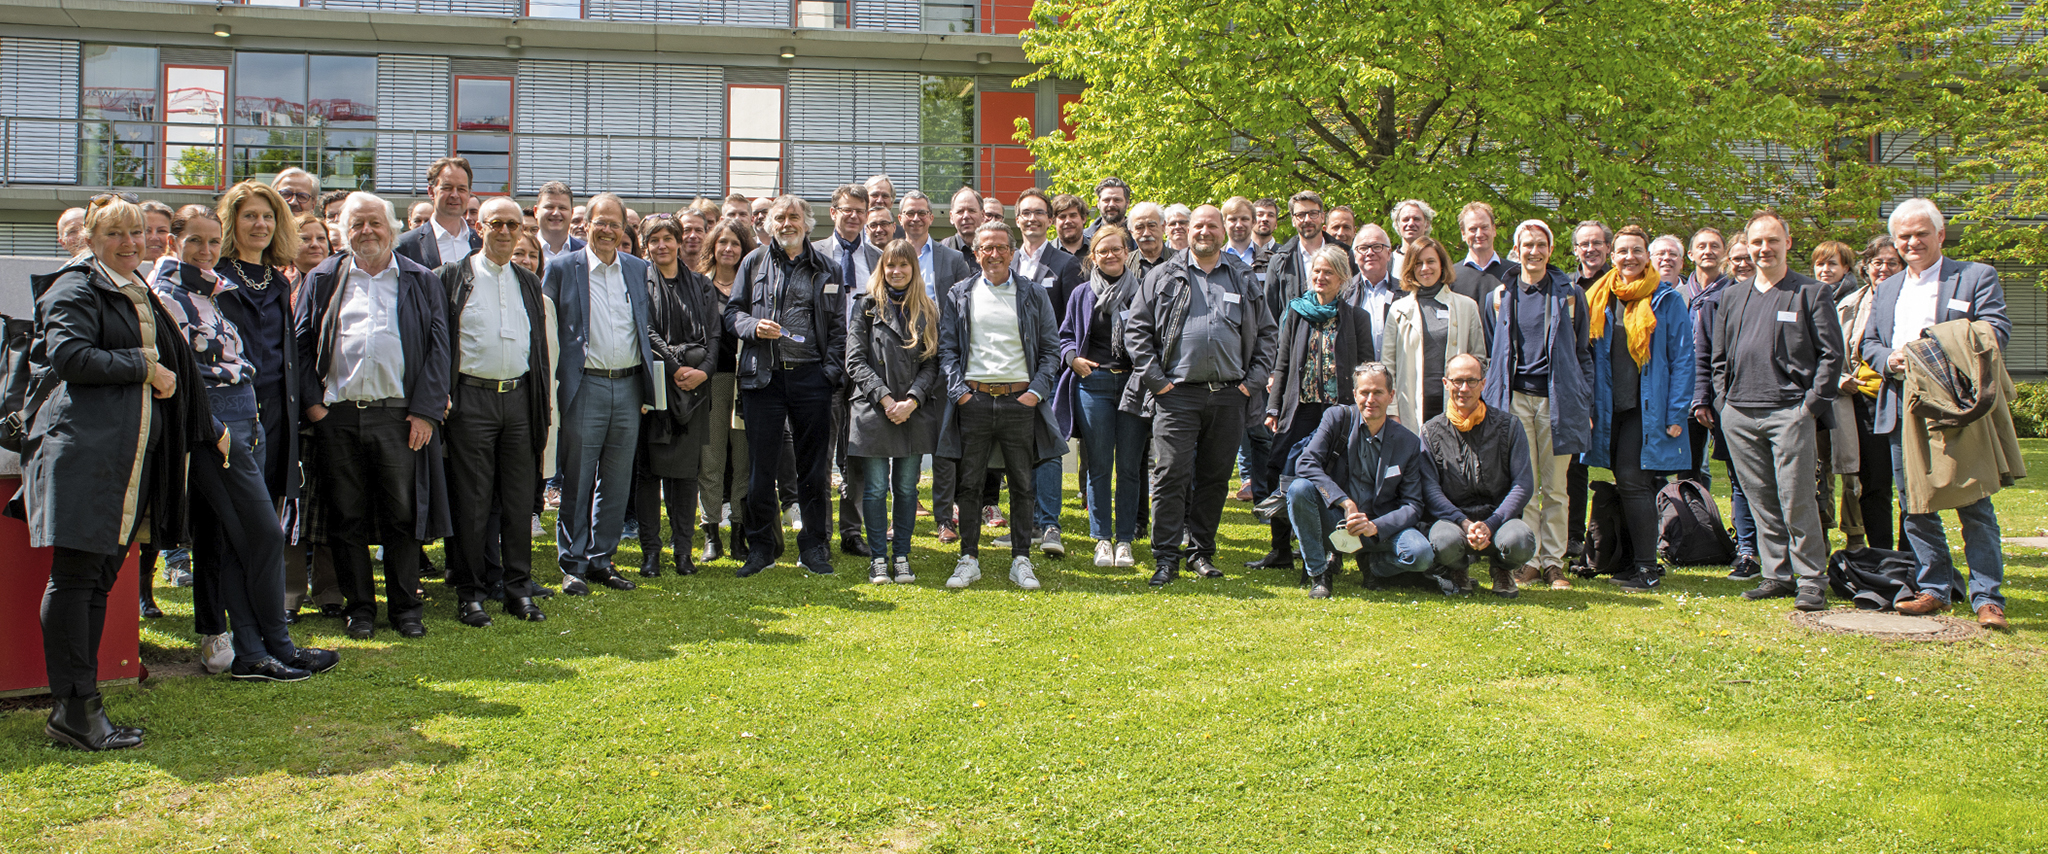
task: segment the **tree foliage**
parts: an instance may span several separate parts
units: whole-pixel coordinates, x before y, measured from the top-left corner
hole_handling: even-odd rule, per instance
[[[1965,223],[1965,251],[2028,264],[2048,264],[2048,90],[2048,45],[2040,41],[2048,28],[2048,9],[2029,3],[2021,14],[1993,24],[1988,31],[1999,46],[1985,70],[1979,87],[1985,103],[1981,121],[1965,136],[1956,157],[1961,167],[1980,181],[1966,196],[1958,219]]]

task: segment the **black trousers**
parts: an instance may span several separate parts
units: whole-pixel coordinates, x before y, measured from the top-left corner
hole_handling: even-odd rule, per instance
[[[637,472],[635,484],[635,514],[643,556],[643,566],[657,566],[663,544],[660,532],[661,515],[665,505],[670,521],[670,542],[673,556],[687,555],[693,547],[699,484],[699,478],[662,478],[645,471]]]
[[[1153,429],[1154,462],[1151,487],[1153,522],[1151,548],[1156,562],[1177,562],[1182,557],[1214,557],[1215,541],[1235,454],[1242,441],[1249,397],[1234,384],[1211,389],[1205,384],[1182,384],[1155,398]]]
[[[224,608],[233,631],[232,642],[238,662],[254,666],[268,656],[288,662],[299,655],[284,619],[285,536],[262,474],[267,451],[256,419],[227,422],[232,442],[226,468],[219,464],[220,454],[210,449],[193,453],[189,470],[194,568],[204,568],[219,607]],[[220,611],[198,613],[200,619],[220,620]]]
[[[1296,445],[1313,435],[1325,411],[1333,404],[1300,402],[1288,427],[1271,440],[1264,482],[1270,486],[1278,484],[1281,476],[1297,456],[1293,451]],[[1271,532],[1271,549],[1289,554],[1293,546],[1293,531],[1288,513],[1284,511],[1276,514],[1269,524]],[[1255,500],[1263,500],[1271,489],[1264,493],[1255,493]]]
[[[1896,511],[1893,503],[1895,488],[1889,463],[1890,447],[1888,436],[1873,434],[1871,430],[1874,402],[1858,394],[1853,402],[1858,422],[1858,448],[1861,462],[1857,476],[1860,487],[1859,503],[1868,547],[1889,550],[1897,543],[1905,543],[1902,518]]]
[[[843,393],[835,397],[833,412],[835,429],[834,433],[835,463],[841,474],[841,488],[838,517],[838,531],[843,539],[861,536],[864,530],[862,501],[864,497],[865,466],[857,464],[849,464],[847,451],[850,416],[848,397]]]
[[[798,500],[804,528],[798,535],[799,553],[826,546],[830,529],[829,476],[832,424],[829,414],[834,391],[819,363],[806,363],[772,371],[768,385],[759,389],[741,389],[740,400],[745,412],[751,468],[746,529],[751,556],[780,557],[784,548],[775,484],[787,430],[794,459]]]
[[[1640,465],[1643,443],[1641,409],[1614,413],[1611,443],[1611,469],[1633,550],[1636,569],[1653,572],[1657,567],[1658,517],[1656,495],[1665,483],[1665,475],[1644,471]]]
[[[1587,467],[1574,455],[1568,465],[1566,487],[1568,495],[1568,542],[1583,543],[1586,538],[1588,506],[1588,478]]]
[[[501,572],[506,597],[531,597],[532,536],[529,514],[538,497],[539,472],[530,407],[532,390],[527,384],[503,393],[458,382],[453,387],[455,405],[445,421],[443,440],[454,534],[447,539],[450,580],[461,602],[482,602],[487,596],[495,575]]]
[[[423,604],[418,595],[420,542],[415,536],[415,481],[418,453],[408,447],[409,426],[406,410],[398,408],[362,408],[339,402],[314,426],[319,443],[328,501],[328,540],[334,554],[337,582],[343,595],[345,616],[375,618],[376,594],[368,546],[375,542],[383,544],[386,605],[390,619],[419,618]]]
[[[50,575],[41,607],[41,622],[48,685],[52,696],[60,700],[97,695],[97,653],[104,629],[107,597],[115,582],[125,551],[109,555],[61,547],[55,547]]]
[[[1035,407],[1022,404],[1013,393],[997,396],[975,391],[968,402],[956,407],[963,453],[957,465],[962,483],[985,483],[992,459],[999,454],[1010,481],[1011,548],[1013,556],[1028,556],[1032,546],[1030,521],[1035,508],[1036,427],[1039,414]],[[961,555],[978,556],[985,496],[971,492],[961,508]]]

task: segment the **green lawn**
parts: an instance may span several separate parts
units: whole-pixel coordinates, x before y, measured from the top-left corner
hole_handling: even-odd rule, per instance
[[[920,529],[916,586],[868,586],[861,560],[842,558],[835,576],[809,577],[789,562],[753,579],[733,579],[730,561],[629,592],[547,600],[548,622],[469,629],[453,621],[451,592],[431,583],[428,638],[345,641],[337,621],[310,618],[295,632],[302,642],[343,649],[339,669],[299,685],[248,685],[218,677],[161,679],[108,694],[115,719],[149,728],[146,747],[100,756],[55,747],[41,735],[41,711],[0,713],[0,851],[1177,851],[2039,852],[2048,849],[2048,678],[2044,678],[2044,555],[2036,548],[2007,550],[2012,635],[1928,646],[1813,634],[1790,625],[1783,603],[1749,604],[1717,570],[1682,570],[1656,595],[1626,595],[1596,581],[1569,592],[1450,600],[1422,591],[1363,592],[1352,576],[1330,602],[1311,602],[1289,573],[1238,569],[1267,542],[1243,503],[1230,503],[1225,523],[1227,579],[1148,589],[1142,571],[1093,568],[1081,514],[1066,514],[1070,559],[1040,568],[1043,592],[1015,591],[992,555],[976,590],[943,589],[953,555]],[[150,661],[192,658],[188,596],[164,591],[169,616],[144,630]],[[2033,535],[2048,519],[2038,477],[1998,496],[2008,535]],[[2028,441],[2031,466],[2048,473],[2048,441]]]

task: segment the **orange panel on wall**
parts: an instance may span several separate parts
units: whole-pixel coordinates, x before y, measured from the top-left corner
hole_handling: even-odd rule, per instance
[[[1033,0],[981,0],[981,11],[984,33],[1005,34],[1017,34],[1028,27]]]
[[[1035,160],[1026,148],[982,148],[980,183],[983,189],[1000,197],[1006,204],[1013,203],[1017,194],[1035,184]],[[1015,122],[1018,118],[1030,119],[1036,110],[1034,93],[984,92],[980,94],[980,116],[979,140],[989,146],[1014,144]]]

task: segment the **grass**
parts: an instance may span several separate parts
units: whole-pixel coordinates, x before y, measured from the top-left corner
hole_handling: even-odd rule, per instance
[[[1710,568],[1682,569],[1655,595],[1626,595],[1596,581],[1569,592],[1449,600],[1422,591],[1363,592],[1351,578],[1329,602],[1311,602],[1286,573],[1237,569],[1266,543],[1243,503],[1226,510],[1224,581],[1185,580],[1153,592],[1138,570],[1095,569],[1087,557],[1084,518],[1070,508],[1064,521],[1072,557],[1040,568],[1046,590],[1023,594],[995,570],[969,592],[942,588],[953,554],[920,531],[916,586],[868,586],[862,560],[841,557],[836,576],[810,578],[788,562],[754,579],[733,579],[730,561],[629,592],[547,600],[548,622],[471,630],[454,622],[451,592],[431,583],[427,639],[346,641],[337,621],[310,618],[294,632],[305,643],[343,649],[342,667],[302,685],[260,686],[202,677],[163,679],[108,695],[116,719],[149,727],[144,748],[97,756],[55,747],[40,735],[41,711],[0,713],[0,851],[517,851],[976,852],[1227,851],[2030,852],[2048,849],[2048,705],[2041,549],[2008,548],[2009,635],[1935,646],[1813,634],[1790,625],[1783,604],[1751,604]],[[151,660],[191,658],[188,596],[162,591],[169,616],[144,630]],[[2037,478],[1998,496],[2007,535],[2033,535],[2048,519]],[[2048,472],[2048,441],[2027,441],[2030,466]]]

